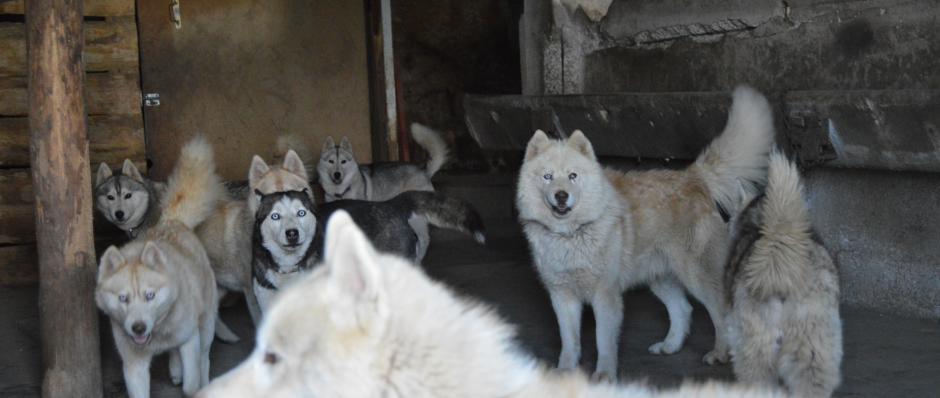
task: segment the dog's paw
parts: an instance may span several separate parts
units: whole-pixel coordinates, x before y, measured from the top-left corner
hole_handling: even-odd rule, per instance
[[[658,355],[668,355],[673,354],[677,352],[681,349],[681,344],[669,344],[671,343],[666,341],[662,341],[649,346],[648,350],[651,354]]]
[[[720,352],[716,350],[712,350],[706,354],[703,358],[703,362],[708,365],[712,366],[712,365],[728,363],[729,359],[729,355],[728,351]]]
[[[171,375],[171,381],[174,386],[179,386],[182,382],[182,376],[180,375]]]
[[[599,383],[612,383],[616,382],[616,377],[613,376],[613,372],[607,370],[597,369],[593,374],[591,378],[592,382]]]

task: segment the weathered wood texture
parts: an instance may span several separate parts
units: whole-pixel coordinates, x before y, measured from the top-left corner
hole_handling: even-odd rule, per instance
[[[82,89],[85,73],[82,62],[83,30],[82,0],[30,0],[26,12],[28,49],[29,111],[31,170],[36,202],[37,249],[39,264],[39,288],[40,334],[43,373],[42,392],[43,397],[101,397],[102,390],[97,309],[94,302],[96,259],[93,242],[91,180],[85,120],[85,103]]]
[[[89,21],[84,24],[85,42],[85,71],[99,72],[104,71],[135,71],[138,67],[138,56],[136,26],[135,20],[131,17],[125,17],[113,18],[106,21]],[[0,76],[25,76],[26,70],[26,59],[25,24],[11,22],[9,23],[0,23]]]
[[[87,132],[90,142],[91,165],[95,166],[102,161],[112,165],[118,165],[126,158],[132,159],[136,163],[145,164],[144,132],[139,115],[97,115],[88,117],[88,127]],[[29,161],[28,119],[24,117],[14,117],[12,118],[0,118],[0,167],[28,167]],[[4,199],[0,199],[0,203],[5,203]]]
[[[140,115],[140,104],[141,98],[138,81],[138,76],[136,72],[124,73],[96,73],[88,74],[85,80],[85,99],[87,114],[92,115]],[[25,116],[28,112],[28,106],[26,100],[27,94],[26,90],[27,84],[26,77],[6,77],[0,79],[0,116]]]
[[[86,0],[84,3],[84,15],[89,16],[133,16],[135,11],[133,0]],[[0,0],[0,14],[24,14],[24,0]]]

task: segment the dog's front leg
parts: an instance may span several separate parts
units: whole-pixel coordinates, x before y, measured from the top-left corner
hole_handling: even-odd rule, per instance
[[[171,381],[173,385],[180,385],[182,381],[182,365],[179,348],[174,348],[169,350],[169,370]]]
[[[130,358],[124,358],[123,371],[127,390],[129,398],[148,398],[150,391],[150,380],[149,367],[151,360],[151,356],[146,357]]]
[[[600,381],[613,381],[617,380],[618,354],[618,347],[620,331],[623,318],[623,307],[622,298],[618,286],[609,286],[598,291],[592,299],[592,304],[596,321],[596,336],[598,355],[597,365],[592,379]]]
[[[183,392],[188,396],[194,395],[200,388],[201,375],[200,356],[201,350],[200,337],[198,333],[193,333],[189,340],[179,347],[183,372]]]
[[[575,297],[565,292],[560,292],[556,290],[550,290],[550,297],[558,321],[562,347],[559,359],[558,366],[561,369],[572,369],[577,367],[580,359],[581,348],[580,343],[580,327],[583,304]]]

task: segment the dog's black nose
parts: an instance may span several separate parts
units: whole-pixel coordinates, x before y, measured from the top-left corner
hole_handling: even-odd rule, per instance
[[[131,328],[134,333],[138,335],[140,335],[144,333],[146,329],[145,323],[141,322],[135,322],[132,326]]]
[[[299,238],[299,231],[296,229],[288,229],[286,232],[286,237],[288,241],[288,242],[292,244],[297,242]]]
[[[342,174],[338,172],[334,172],[332,176],[334,180],[338,181],[341,180]]]
[[[559,191],[554,194],[557,204],[558,205],[566,205],[567,203],[567,199],[569,198],[569,194],[565,191]]]
[[[115,217],[118,219],[116,220],[122,221],[124,218],[125,213],[124,212],[119,210],[115,212]]]

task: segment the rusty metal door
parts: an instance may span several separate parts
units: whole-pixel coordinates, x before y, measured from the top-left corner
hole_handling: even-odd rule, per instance
[[[363,1],[333,0],[326,1],[278,0],[137,0],[138,11],[143,95],[151,101],[144,109],[147,152],[154,178],[164,178],[171,170],[183,141],[197,133],[205,134],[215,146],[220,174],[227,180],[246,180],[251,156],[257,153],[270,160],[278,134],[295,134],[303,138],[311,154],[317,155],[326,135],[349,136],[360,162],[370,162],[371,152],[365,16]],[[178,4],[178,28],[174,15],[174,4]]]

